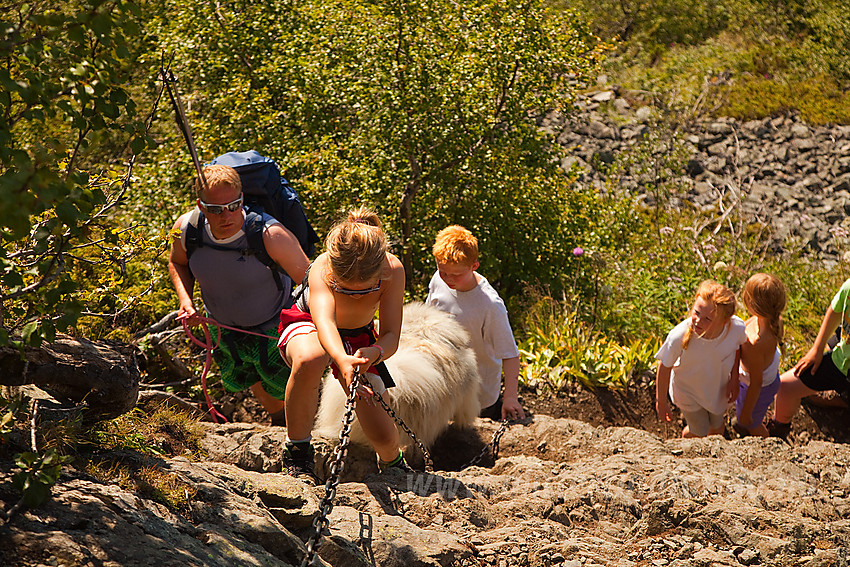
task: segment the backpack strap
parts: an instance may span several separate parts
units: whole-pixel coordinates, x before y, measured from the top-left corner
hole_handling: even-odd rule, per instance
[[[245,229],[247,240],[248,248],[247,252],[253,255],[271,270],[272,275],[279,290],[284,291],[285,287],[281,277],[281,268],[270,256],[267,252],[263,238],[263,232],[265,225],[262,214],[254,212],[247,212]]]
[[[285,286],[281,276],[281,269],[266,251],[263,235],[265,224],[262,214],[254,212],[246,212],[246,220],[245,229],[248,247],[240,252],[244,255],[253,255],[271,270],[273,278],[279,290],[284,292]],[[203,237],[205,217],[202,211],[197,206],[191,213],[185,232],[185,242],[187,258],[199,247],[205,245],[216,249],[229,250],[229,248],[216,246],[212,243],[203,243]]]
[[[309,275],[313,262],[311,262],[305,271],[305,274],[300,285],[298,285],[292,293],[292,304],[304,313],[309,313],[308,297],[309,289]]]
[[[205,222],[205,218],[201,210],[196,206],[190,215],[185,232],[185,246],[188,259],[197,248],[203,245],[203,232],[202,228]]]

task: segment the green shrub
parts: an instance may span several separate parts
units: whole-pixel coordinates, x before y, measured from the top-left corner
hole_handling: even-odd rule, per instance
[[[519,381],[528,386],[542,386],[557,392],[577,383],[593,388],[598,387],[620,389],[625,388],[635,375],[651,367],[653,356],[660,344],[656,339],[631,339],[625,344],[620,344],[607,338],[602,332],[594,331],[566,306],[545,297],[533,307],[525,322],[526,336],[519,346],[522,368]]]
[[[609,79],[625,87],[651,93],[685,114],[730,115],[746,119],[764,117],[796,109],[811,123],[848,122],[846,91],[850,83],[850,14],[844,0],[814,0],[803,3],[798,2],[751,0],[724,0],[696,5],[688,0],[655,1],[648,4],[577,1],[604,41],[618,35],[621,39],[619,54],[605,64]]]
[[[42,453],[26,452],[16,455],[15,462],[16,466],[22,470],[14,474],[12,478],[12,486],[22,493],[22,503],[30,508],[34,508],[42,504],[50,495],[51,489],[58,481],[64,463],[71,459],[66,456],[60,456],[55,450],[48,450]]]
[[[119,417],[99,424],[90,431],[90,439],[98,448],[107,450],[130,449],[142,453],[173,456],[194,456],[200,451],[200,439],[203,434],[196,419],[183,412],[164,406],[160,406],[149,414],[138,408]]]
[[[794,111],[799,113],[801,119],[809,124],[850,123],[850,93],[841,89],[833,78],[823,75],[789,81],[782,81],[767,77],[747,75],[720,89],[720,93],[724,101],[718,112],[741,120],[747,120],[779,115]]]

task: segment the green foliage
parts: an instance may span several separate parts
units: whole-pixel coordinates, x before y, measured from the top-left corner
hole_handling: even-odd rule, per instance
[[[597,3],[587,0],[559,1],[590,15],[594,32],[604,38],[618,37],[627,49],[651,56],[675,44],[693,45],[701,43],[727,27],[730,15],[726,3],[722,0],[701,1],[697,0],[603,0]]]
[[[542,383],[556,392],[563,390],[575,382],[580,382],[587,387],[626,388],[633,376],[650,368],[660,342],[657,338],[642,339],[632,339],[625,344],[620,344],[607,338],[602,332],[592,330],[578,317],[577,313],[568,309],[564,310],[549,298],[538,302],[532,309],[526,322],[526,337],[519,346],[521,359],[524,364],[520,377],[522,383],[528,385]]]
[[[36,508],[49,497],[51,488],[58,481],[63,463],[67,462],[71,458],[62,456],[53,450],[49,450],[41,454],[26,452],[16,455],[14,464],[22,470],[12,476],[12,486],[23,494],[23,503],[30,508]]]
[[[166,47],[174,51],[181,89],[192,104],[190,116],[203,159],[234,148],[254,148],[281,161],[287,177],[297,183],[310,217],[323,233],[342,210],[360,202],[376,206],[406,266],[411,287],[423,284],[434,270],[428,252],[436,231],[453,222],[466,223],[480,237],[485,270],[498,286],[515,294],[526,281],[562,286],[552,269],[563,252],[571,248],[582,219],[571,220],[583,197],[573,196],[557,167],[557,149],[537,129],[534,120],[547,110],[569,104],[577,82],[585,80],[601,55],[594,39],[573,12],[547,12],[539,2],[479,0],[459,3],[442,0],[419,2],[368,2],[353,0],[258,3],[234,2],[219,10],[208,4],[174,0],[162,0],[162,19],[151,24]],[[173,162],[163,158],[146,176],[158,184],[173,181],[172,192],[182,189]],[[161,155],[184,155],[178,143],[161,146]]]
[[[574,0],[593,23],[594,29],[605,39],[616,36],[621,38],[620,55],[608,61],[607,70],[615,81],[626,87],[651,92],[687,114],[732,115],[745,118],[759,118],[791,110],[799,111],[811,123],[848,122],[846,92],[850,80],[850,13],[844,0],[815,0],[800,3],[781,0],[721,0],[706,3],[687,0],[662,0],[621,2]]]
[[[850,95],[846,90],[842,90],[830,76],[818,76],[788,83],[755,76],[746,76],[734,84],[719,89],[724,101],[718,112],[723,115],[746,120],[798,111],[802,120],[811,124],[850,123]]]
[[[135,153],[145,146],[144,126],[134,118],[137,107],[124,87],[133,69],[134,57],[130,46],[141,46],[136,5],[125,1],[81,0],[61,3],[59,7],[47,2],[16,2],[4,7],[0,81],[4,89],[0,101],[0,161],[0,224],[4,227],[0,249],[2,320],[1,344],[8,342],[10,334],[21,335],[25,343],[35,345],[72,326],[85,307],[74,293],[82,284],[71,275],[75,265],[110,258],[118,244],[117,233],[104,224],[121,194],[118,174],[94,163],[106,153],[103,144],[108,140],[123,140]]]
[[[105,450],[127,449],[149,454],[174,456],[196,455],[200,450],[200,440],[202,433],[197,420],[184,413],[161,405],[156,410],[149,414],[138,408],[115,419],[97,424],[89,433],[92,443]]]
[[[14,431],[22,420],[22,414],[26,409],[26,402],[21,398],[15,398],[8,400],[0,395],[0,443],[5,442],[8,438],[9,434]]]

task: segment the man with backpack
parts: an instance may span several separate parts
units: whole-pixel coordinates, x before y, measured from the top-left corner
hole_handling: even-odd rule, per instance
[[[196,180],[197,209],[181,215],[174,224],[169,266],[169,272],[179,300],[179,316],[192,324],[199,320],[193,300],[194,283],[198,281],[205,309],[217,323],[264,334],[267,338],[221,328],[221,341],[214,353],[225,389],[232,392],[249,388],[270,415],[273,425],[285,425],[284,399],[290,371],[277,351],[277,328],[281,309],[291,304],[292,281],[301,281],[310,262],[297,237],[277,219],[266,213],[251,212],[243,206],[248,189],[244,193],[242,180],[234,167],[217,164],[204,167],[203,177]],[[279,171],[276,183],[280,184]],[[285,274],[278,273],[279,266]]]

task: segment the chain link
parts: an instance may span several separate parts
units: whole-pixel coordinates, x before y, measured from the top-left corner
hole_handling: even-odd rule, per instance
[[[307,567],[313,562],[316,552],[316,545],[321,537],[323,531],[329,527],[328,517],[333,509],[333,503],[344,466],[344,461],[347,456],[351,430],[355,415],[354,411],[355,407],[356,392],[362,378],[361,373],[355,373],[346,403],[342,429],[339,436],[339,442],[334,451],[334,458],[331,464],[325,494],[319,506],[319,513],[314,519],[312,526],[314,531],[307,544],[307,553],[300,567]],[[412,431],[379,394],[375,393],[374,396],[384,409],[414,442],[423,454],[425,465],[425,469],[428,473],[433,471],[433,463],[430,453]],[[477,456],[458,470],[463,470],[480,462],[491,449],[495,459],[498,454],[498,447],[501,438],[513,421],[505,419],[500,425],[490,441]]]
[[[479,463],[492,448],[494,460],[497,458],[500,439],[506,431],[509,426],[514,423],[514,421],[508,420],[504,420],[494,434],[489,444],[485,445],[482,449],[480,453],[465,465],[458,470],[463,470]]]
[[[307,544],[307,552],[300,567],[308,567],[313,561],[316,551],[315,547],[321,537],[323,530],[327,529],[329,525],[328,516],[333,508],[333,503],[344,466],[344,461],[347,456],[351,430],[354,418],[355,400],[362,376],[355,372],[346,403],[342,429],[339,436],[339,442],[334,451],[334,458],[331,464],[328,478],[325,486],[326,490],[319,507],[319,513],[314,519],[312,526],[314,531]]]
[[[433,462],[430,454],[422,442],[418,439],[414,433],[394,411],[379,393],[375,393],[374,396],[385,410],[413,441],[422,453],[425,463],[425,472],[433,472]]]

